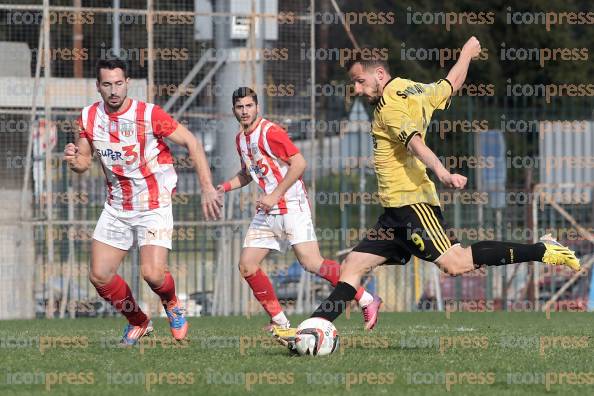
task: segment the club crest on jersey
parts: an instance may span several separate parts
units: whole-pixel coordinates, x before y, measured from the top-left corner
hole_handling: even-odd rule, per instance
[[[252,156],[256,156],[259,152],[258,145],[255,143],[254,143],[250,145],[250,149],[252,154]]]
[[[257,177],[261,178],[265,177],[265,176],[267,172],[267,167],[263,166],[261,166],[258,164],[253,164],[251,167],[252,171],[256,174]]]
[[[119,131],[122,136],[126,137],[130,137],[134,135],[135,131],[135,127],[134,123],[126,122],[128,123],[121,123],[119,126]]]
[[[255,173],[257,177],[262,178],[266,177],[266,173],[267,174],[269,170],[269,166],[264,163],[262,159],[261,159],[256,162],[257,163],[252,163],[250,166],[251,170]]]

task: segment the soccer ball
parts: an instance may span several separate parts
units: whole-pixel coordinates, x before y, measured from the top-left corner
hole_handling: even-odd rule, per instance
[[[320,318],[310,318],[301,323],[297,330],[295,340],[295,349],[299,355],[304,355],[323,356],[328,355],[338,349],[339,343],[339,335],[333,323],[327,320]]]

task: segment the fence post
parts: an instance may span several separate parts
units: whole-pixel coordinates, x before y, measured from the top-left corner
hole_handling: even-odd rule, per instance
[[[532,192],[532,231],[533,243],[538,243],[538,202],[537,195],[540,185],[536,184]],[[539,297],[539,267],[536,262],[532,262],[533,287],[534,303],[534,307],[536,307],[538,303]]]
[[[47,256],[46,267],[48,275],[47,278],[48,304],[46,308],[46,318],[53,318],[55,310],[55,301],[52,284],[52,277],[54,273],[53,208],[53,193],[52,154],[52,148],[50,144],[51,136],[49,132],[51,128],[51,99],[50,94],[51,72],[51,60],[50,53],[51,49],[50,34],[50,27],[49,0],[44,0],[43,4],[44,53],[44,119],[49,131],[45,133],[45,163],[46,185],[46,201],[47,231]]]
[[[151,103],[154,101],[154,66],[153,55],[154,49],[153,14],[153,0],[147,0],[147,15],[146,19],[147,39],[147,51],[148,59],[147,66],[148,78],[147,97],[147,101]]]

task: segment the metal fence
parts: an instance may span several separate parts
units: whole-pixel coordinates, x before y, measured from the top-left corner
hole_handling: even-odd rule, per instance
[[[113,311],[101,301],[87,278],[92,232],[105,198],[104,183],[98,163],[86,175],[74,175],[61,160],[62,146],[73,139],[73,122],[82,107],[94,101],[94,63],[97,58],[116,54],[129,60],[132,96],[159,104],[203,139],[216,181],[220,181],[239,166],[232,138],[237,127],[231,115],[230,90],[237,81],[257,88],[265,116],[285,126],[307,157],[310,166],[305,176],[316,215],[316,228],[323,256],[330,257],[355,244],[382,211],[373,195],[375,189],[366,113],[356,106],[325,119],[315,119],[321,95],[312,95],[315,77],[315,58],[303,57],[303,50],[315,48],[315,25],[311,23],[314,1],[278,2],[278,9],[268,9],[248,0],[240,11],[216,8],[199,11],[170,2],[132,1],[123,9],[104,8],[101,1],[89,7],[42,4],[31,5],[0,3],[0,40],[4,50],[0,78],[0,142],[6,162],[0,169],[3,193],[0,197],[3,264],[0,318],[112,315]],[[529,98],[496,94],[455,98],[449,111],[435,113],[426,139],[447,166],[469,176],[468,189],[461,193],[440,189],[446,219],[463,244],[486,238],[531,242],[547,229],[576,231],[559,237],[588,262],[594,251],[590,238],[594,226],[593,185],[580,185],[591,197],[579,202],[545,201],[533,198],[548,187],[534,161],[542,156],[540,145],[544,122],[573,121],[592,123],[592,98]],[[179,295],[192,315],[250,315],[262,312],[236,268],[243,238],[253,212],[254,187],[227,195],[224,221],[212,223],[201,220],[199,184],[183,151],[173,149],[179,180],[174,206],[175,229],[169,262]],[[413,260],[408,266],[383,266],[365,280],[368,287],[385,298],[385,310],[447,309],[447,303],[489,302],[494,309],[514,309],[516,303],[530,303],[533,309],[551,299],[572,276],[566,271],[530,264],[501,267],[454,278],[439,274],[433,264]],[[326,283],[302,271],[292,254],[269,256],[264,266],[289,312],[309,312],[331,289]],[[133,248],[119,272],[130,284],[141,305],[153,314],[160,312],[158,299],[140,278],[137,252]],[[494,136],[504,150],[504,178],[479,162],[490,156],[485,136]],[[584,272],[557,299],[577,302],[582,310],[589,290],[589,272]],[[558,188],[573,191],[579,180]],[[513,158],[527,159],[526,166],[516,166]],[[212,31],[202,28],[212,21]],[[594,134],[592,127],[583,134]]]
[[[310,60],[300,57],[301,48],[311,46],[309,1],[292,2],[289,22],[277,24],[278,15],[286,11],[282,3],[275,9],[269,9],[268,2],[244,2],[248,7],[213,9],[187,11],[172,3],[147,1],[114,9],[98,2],[95,7],[62,6],[46,2],[42,4],[0,4],[1,39],[6,59],[1,83],[5,99],[0,107],[3,119],[2,144],[7,160],[2,172],[4,201],[17,203],[23,198],[22,205],[6,206],[2,245],[15,256],[2,269],[3,281],[13,281],[14,288],[4,292],[2,317],[59,316],[92,316],[112,313],[101,301],[88,280],[91,235],[105,199],[104,182],[98,164],[81,177],[69,171],[61,159],[62,146],[74,139],[74,122],[82,107],[97,100],[94,88],[96,58],[117,57],[129,61],[131,81],[130,96],[159,104],[201,138],[217,182],[239,167],[233,139],[237,127],[231,113],[231,93],[237,86],[229,86],[229,74],[238,73],[230,82],[255,87],[265,116],[284,125],[312,119],[312,97],[303,94],[312,80]],[[243,235],[253,212],[254,188],[228,196],[226,217],[222,222],[210,223],[203,221],[200,209],[200,192],[193,168],[184,151],[173,148],[179,181],[174,202],[174,245],[169,261],[170,269],[176,280],[178,294],[186,303],[190,315],[221,314],[247,314],[259,312],[236,268]],[[160,311],[158,301],[139,276],[137,251],[133,248],[119,271],[130,283],[142,306],[152,313]],[[23,301],[34,301],[23,310],[10,305],[10,294],[24,288]],[[289,258],[273,257],[264,266],[273,274],[279,260],[287,262]],[[18,241],[27,236],[21,245],[28,255],[19,250]],[[285,86],[284,91],[276,90],[281,81]],[[211,31],[202,28],[208,24],[213,25]]]

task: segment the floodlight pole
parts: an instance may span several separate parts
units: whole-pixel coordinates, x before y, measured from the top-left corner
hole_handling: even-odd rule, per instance
[[[261,87],[264,81],[264,64],[259,52],[252,49],[263,48],[263,41],[262,34],[255,36],[253,30],[253,23],[250,29],[253,36],[242,45],[241,40],[232,40],[231,35],[231,24],[215,20],[215,59],[218,60],[226,56],[226,61],[222,63],[211,87],[211,94],[214,98],[219,127],[217,135],[216,150],[217,156],[213,162],[216,168],[214,173],[216,180],[225,180],[233,176],[239,168],[239,162],[235,145],[235,136],[239,129],[239,125],[232,112],[232,91],[241,86],[251,86],[263,100]],[[216,12],[224,13],[230,11],[230,0],[215,2]],[[265,100],[259,101],[261,113],[265,115],[267,110]],[[259,18],[258,23],[263,24],[263,19]],[[264,31],[261,25],[258,30]]]
[[[250,86],[258,93],[259,97],[263,99],[262,90],[264,79],[264,64],[259,52],[253,49],[263,48],[263,34],[256,35],[254,30],[264,31],[263,26],[256,28],[255,23],[263,24],[263,18],[251,18],[249,38],[233,39],[231,33],[233,17],[227,17],[215,16],[215,45],[213,57],[218,69],[209,90],[215,105],[217,121],[217,128],[215,156],[211,160],[211,164],[214,168],[213,177],[215,185],[232,177],[241,168],[235,145],[235,137],[239,129],[239,125],[232,112],[232,92],[240,86]],[[228,250],[225,245],[231,237],[227,229],[223,229],[221,236],[217,242],[217,251],[224,253],[219,258],[218,264],[223,266],[217,273],[215,290],[217,290],[213,303],[213,314],[228,315],[231,311],[232,294],[238,292],[232,290],[230,285],[237,274],[233,267],[227,263],[228,256],[224,255]],[[231,0],[213,2],[216,13],[227,13],[232,10]],[[251,15],[260,11],[256,6],[257,0],[251,0]],[[261,114],[266,114],[266,108],[264,99],[259,101]],[[228,208],[225,212],[229,217],[233,214],[233,208]],[[228,197],[227,202],[231,204],[234,200]]]
[[[113,14],[112,19],[113,17],[112,24],[112,53],[116,54],[120,54],[120,0],[113,0]]]

